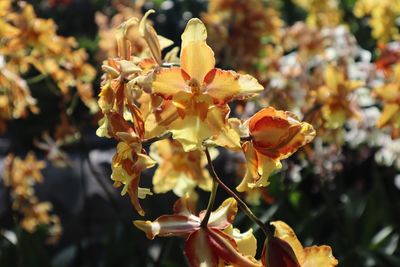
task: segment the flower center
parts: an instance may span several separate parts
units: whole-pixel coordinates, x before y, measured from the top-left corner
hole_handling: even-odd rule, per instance
[[[194,94],[199,94],[201,91],[200,85],[198,81],[194,78],[191,78],[187,83],[190,88],[191,88],[191,92]]]

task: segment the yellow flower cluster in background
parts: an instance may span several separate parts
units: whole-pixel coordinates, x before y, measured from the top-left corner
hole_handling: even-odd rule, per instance
[[[52,79],[57,86],[58,94],[62,95],[64,101],[69,102],[76,94],[93,113],[97,111],[97,104],[93,96],[92,82],[96,74],[95,69],[86,62],[88,56],[83,49],[77,49],[78,44],[74,38],[62,37],[56,34],[57,26],[51,19],[42,19],[37,17],[31,4],[20,2],[17,8],[12,6],[12,1],[4,0],[0,4],[0,108],[1,112],[0,119],[0,130],[4,132],[6,120],[26,117],[29,111],[35,113],[39,112],[36,101],[31,95],[28,85],[42,80],[48,77]],[[37,75],[27,80],[21,78],[32,74]]]
[[[342,16],[341,12],[339,8],[339,0],[326,0],[322,1],[318,0],[295,0],[294,2],[302,8],[307,11],[307,16],[306,21],[310,26],[315,27],[321,28],[326,27],[335,27],[341,23]]]
[[[392,40],[399,40],[399,31],[397,23],[397,20],[400,14],[400,0],[358,0],[354,7],[354,13],[357,17],[361,18],[369,16],[368,21],[369,26],[372,28],[372,36],[379,41],[385,43]]]
[[[32,233],[35,232],[40,225],[47,226],[49,235],[48,242],[52,243],[56,242],[62,233],[62,229],[58,215],[51,215],[52,204],[49,202],[40,202],[36,196],[34,188],[35,184],[44,182],[43,181],[42,169],[44,169],[46,165],[44,161],[38,160],[33,152],[27,154],[25,159],[9,154],[6,160],[4,171],[4,182],[6,186],[10,187],[12,200],[12,208],[18,215],[22,216],[20,223],[21,227],[28,232]]]

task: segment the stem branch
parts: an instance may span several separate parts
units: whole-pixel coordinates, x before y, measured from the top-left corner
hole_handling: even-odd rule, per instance
[[[208,223],[214,204],[215,199],[218,186],[218,184],[216,180],[214,178],[212,181],[212,190],[210,195],[209,200],[207,207],[206,213],[201,223],[201,227],[206,227]],[[211,164],[210,166],[212,166]],[[211,167],[210,168],[211,170]]]
[[[252,221],[258,225],[263,232],[267,238],[272,237],[273,235],[269,228],[256,216],[254,214],[250,209],[243,201],[240,197],[227,186],[223,183],[216,173],[216,172],[212,163],[211,157],[207,148],[206,147],[205,151],[207,158],[208,164],[211,171],[212,172],[210,172],[213,178],[218,184],[220,186],[231,196],[236,200],[239,206],[242,210]]]

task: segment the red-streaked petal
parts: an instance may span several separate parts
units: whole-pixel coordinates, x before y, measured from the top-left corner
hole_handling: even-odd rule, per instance
[[[184,253],[188,260],[190,267],[206,267],[210,266],[211,267],[218,266],[218,258],[214,251],[211,249],[208,235],[208,231],[205,229],[200,229],[189,236],[185,244]]]
[[[238,251],[237,245],[233,238],[228,235],[220,230],[212,228],[207,228],[209,229],[203,230],[208,232],[209,241],[212,251],[218,255],[218,257],[228,264],[233,264],[234,266],[249,267],[259,267],[262,265],[250,256],[245,256]]]
[[[200,220],[196,217],[193,216],[189,218],[189,217],[182,215],[164,215],[157,218],[154,222],[148,221],[144,221],[138,220],[133,222],[135,226],[146,233],[146,235],[149,239],[153,239],[157,236],[184,236],[189,234],[199,229],[200,225]]]

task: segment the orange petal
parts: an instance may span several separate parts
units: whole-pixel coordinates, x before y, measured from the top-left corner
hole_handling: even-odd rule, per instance
[[[248,191],[256,187],[264,187],[269,185],[269,177],[273,171],[282,167],[282,166],[279,160],[276,160],[257,152],[251,142],[247,142],[243,144],[243,149],[245,153],[246,163],[246,172],[244,177],[241,183],[237,186],[236,190],[240,192]]]
[[[272,107],[268,107],[256,113],[249,121],[249,129],[256,151],[266,156],[277,160],[286,158],[295,152],[299,148],[312,140],[315,135],[315,131],[311,125],[307,123],[299,121],[295,114],[285,111],[276,110]]]
[[[256,79],[249,75],[240,75],[233,71],[226,71],[219,69],[212,69],[206,76],[204,80],[206,84],[206,92],[213,97],[216,102],[225,103],[231,100],[236,99],[242,99],[247,98],[253,96],[257,93],[261,92],[264,88]]]
[[[165,69],[160,69],[156,71],[154,75],[154,79],[152,83],[152,87],[153,93],[161,95],[163,98],[168,99],[172,98],[176,94],[181,91],[186,90],[186,84],[183,78],[181,73],[181,69],[176,67]]]
[[[143,216],[145,215],[145,212],[141,206],[139,201],[138,194],[139,187],[140,177],[136,177],[132,179],[128,186],[128,191],[127,191],[130,197],[131,202],[132,204],[140,215]]]
[[[150,14],[155,13],[155,11],[151,9],[152,10],[148,10],[142,18],[139,24],[139,31],[140,35],[144,38],[150,50],[152,56],[155,61],[160,65],[162,64],[161,53],[161,49],[159,40],[157,34],[155,30],[151,25],[147,25],[146,23],[147,18]]]

